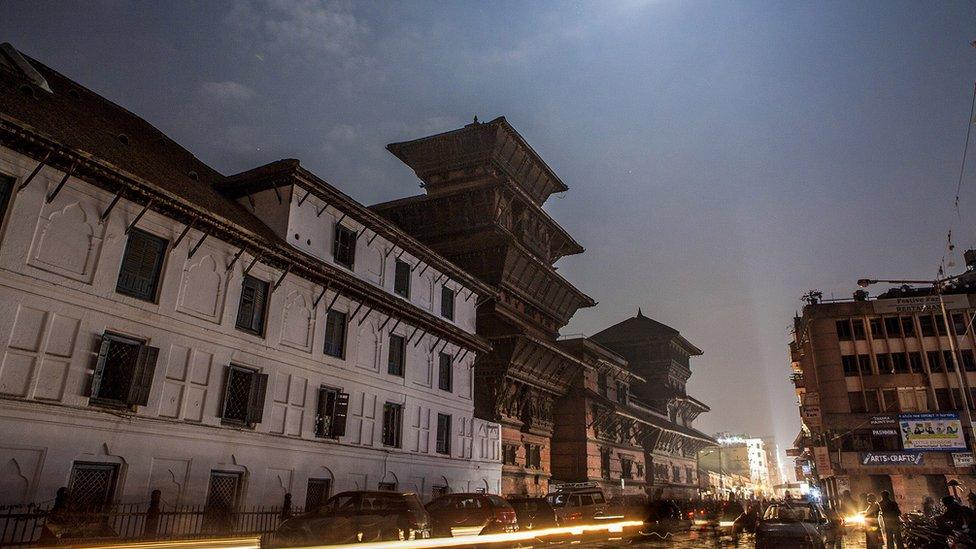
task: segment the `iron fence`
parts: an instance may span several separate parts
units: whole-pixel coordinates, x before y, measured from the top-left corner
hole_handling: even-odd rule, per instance
[[[73,511],[68,507],[49,504],[0,507],[0,547],[23,547],[85,541],[129,540],[134,541],[190,539],[209,536],[232,535],[261,537],[263,545],[273,540],[274,534],[283,519],[302,512],[290,506],[290,497],[280,506],[257,506],[232,510],[218,510],[205,506],[166,506],[156,502],[109,505],[100,511]]]

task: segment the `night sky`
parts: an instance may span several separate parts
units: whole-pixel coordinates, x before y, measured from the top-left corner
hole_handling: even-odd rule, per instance
[[[545,207],[588,251],[556,263],[561,273],[598,301],[597,307],[579,312],[564,334],[591,334],[637,311],[677,328],[706,354],[693,361],[690,392],[713,407],[697,423],[701,429],[777,436],[781,448],[790,446],[799,426],[786,351],[791,320],[805,291],[816,288],[836,297],[848,297],[860,277],[931,277],[937,269],[951,224],[961,269],[961,250],[976,245],[974,170],[964,177],[959,217],[952,206],[959,173],[976,68],[976,2],[583,2],[216,2],[48,2],[0,0],[0,41],[6,41],[148,120],[226,175],[284,157],[299,158],[307,168],[367,205],[421,192],[414,174],[385,150],[384,145],[505,115],[571,189],[551,199]]]

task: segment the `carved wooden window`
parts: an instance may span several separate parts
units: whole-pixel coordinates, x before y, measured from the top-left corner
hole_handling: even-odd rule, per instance
[[[305,509],[306,512],[317,510],[325,504],[330,496],[332,484],[331,479],[325,478],[309,478],[307,486]]]
[[[597,387],[598,393],[602,396],[606,397],[608,390],[608,375],[604,372],[599,372],[597,379]]]
[[[535,444],[525,443],[524,446],[526,458],[525,468],[541,469],[541,446]]]
[[[626,479],[633,479],[633,461],[631,457],[620,455],[621,469],[621,478]]]
[[[324,354],[341,359],[345,357],[345,353],[348,321],[346,313],[330,310],[327,316],[325,337]]]
[[[118,468],[113,464],[75,462],[72,467],[68,488],[68,506],[71,511],[82,513],[96,513],[103,512],[114,501]]]
[[[245,275],[242,286],[240,303],[237,317],[236,326],[240,330],[263,337],[266,313],[269,284],[251,276]]]
[[[221,417],[224,423],[243,426],[252,426],[262,421],[268,376],[251,369],[231,364],[227,367],[221,413]]]
[[[336,263],[352,270],[354,269],[356,248],[357,232],[344,226],[340,223],[336,223],[335,228],[335,237],[333,243],[333,256]]]
[[[451,427],[452,419],[450,415],[437,413],[437,427],[436,452],[440,454],[450,455],[451,451]]]
[[[517,453],[518,447],[514,444],[504,444],[502,449],[503,461],[503,465],[517,465]]]
[[[402,426],[403,408],[401,404],[391,403],[385,403],[383,413],[383,421],[382,442],[384,446],[400,448],[402,440]]]
[[[129,234],[123,257],[116,288],[117,293],[152,302],[156,300],[158,286],[168,241],[144,231],[137,229],[132,229]]]
[[[159,350],[140,341],[106,332],[102,337],[92,379],[90,403],[94,405],[121,406],[147,405]]]
[[[453,388],[453,374],[452,355],[445,353],[440,353],[439,356],[438,381],[438,386],[440,390],[451,392]]]
[[[404,336],[390,334],[388,365],[388,374],[403,377],[404,371],[406,349]]]
[[[408,299],[410,298],[411,280],[411,266],[402,260],[396,259],[395,264],[394,293]]]
[[[320,387],[318,395],[318,401],[315,428],[316,437],[327,438],[337,438],[345,435],[346,424],[349,400],[349,394],[337,389],[326,387]]]
[[[454,320],[455,308],[455,292],[451,289],[445,286],[446,287],[442,287],[441,298],[441,316],[449,320]]]

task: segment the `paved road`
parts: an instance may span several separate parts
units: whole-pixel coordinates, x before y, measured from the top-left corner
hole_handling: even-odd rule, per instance
[[[754,547],[752,536],[747,535],[740,538],[736,544],[729,537],[718,540],[713,537],[690,533],[660,541],[648,540],[630,544],[635,547],[648,548],[695,549],[705,547],[710,547],[728,549],[750,549]],[[846,537],[842,546],[846,549],[865,549],[863,534],[853,534]],[[600,542],[580,545],[581,548],[606,549],[620,546],[621,542]]]

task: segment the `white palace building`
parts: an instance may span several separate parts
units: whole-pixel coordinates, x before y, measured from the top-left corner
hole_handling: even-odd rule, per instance
[[[475,331],[476,304],[492,297],[490,289],[401,230],[289,159],[228,177],[217,172],[142,119],[4,44],[0,49],[0,470],[0,505],[52,500],[60,486],[91,503],[145,502],[158,489],[166,505],[280,505],[288,492],[297,506],[313,506],[340,490],[358,489],[415,491],[425,500],[447,491],[500,491],[500,426],[473,418],[473,363],[489,346]]]

